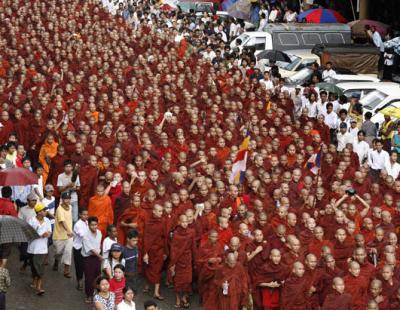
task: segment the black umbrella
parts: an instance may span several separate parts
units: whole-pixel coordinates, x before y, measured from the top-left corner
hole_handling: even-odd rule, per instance
[[[29,224],[22,220],[18,218],[11,216],[0,216],[0,244],[8,243],[12,243],[27,242],[36,239],[40,237],[37,233]]]
[[[258,60],[264,59],[268,59],[270,61],[280,61],[290,63],[292,62],[289,56],[285,53],[281,51],[275,50],[265,50],[257,55]]]

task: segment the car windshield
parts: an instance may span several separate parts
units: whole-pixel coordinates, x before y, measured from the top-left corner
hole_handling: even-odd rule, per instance
[[[293,75],[289,78],[287,80],[288,83],[293,84],[303,84],[305,81],[306,80],[310,78],[312,71],[312,69],[308,68],[304,68]]]
[[[388,95],[380,91],[376,90],[372,92],[363,97],[361,101],[360,102],[362,103],[363,107],[369,110],[374,110]]]
[[[291,63],[278,61],[276,63],[278,67],[288,71],[293,71],[296,66],[301,62],[301,58],[297,56],[293,55],[288,55],[290,58],[292,62]]]

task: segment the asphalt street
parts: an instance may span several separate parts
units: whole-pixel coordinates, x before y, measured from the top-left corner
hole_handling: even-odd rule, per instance
[[[91,306],[84,303],[84,293],[75,289],[75,278],[69,279],[64,278],[62,272],[61,267],[58,272],[52,271],[51,266],[53,259],[50,251],[49,264],[46,268],[44,279],[44,285],[45,295],[41,297],[37,296],[32,288],[30,288],[31,280],[29,267],[22,273],[19,271],[20,265],[18,258],[18,252],[17,248],[13,248],[11,257],[6,265],[10,272],[12,284],[7,294],[7,310],[14,310],[18,309],[31,310],[84,310],[93,309]],[[156,301],[162,310],[170,310],[175,309],[175,296],[173,290],[162,287],[161,292],[165,299],[164,301]],[[137,310],[142,310],[144,301],[150,299],[152,295],[142,293],[142,288],[141,286],[135,299]],[[192,302],[190,309],[200,310],[198,303],[197,297],[192,297]]]

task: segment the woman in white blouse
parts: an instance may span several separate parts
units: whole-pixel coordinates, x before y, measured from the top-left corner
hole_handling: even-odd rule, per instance
[[[123,289],[123,301],[117,305],[117,310],[136,310],[135,304],[133,300],[135,293],[133,289],[131,287],[127,286]]]

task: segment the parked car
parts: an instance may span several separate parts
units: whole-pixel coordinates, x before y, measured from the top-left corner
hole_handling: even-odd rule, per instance
[[[290,50],[285,52],[289,57],[291,59],[291,63],[278,61],[276,63],[279,68],[279,72],[283,78],[289,77],[293,75],[304,68],[309,67],[312,63],[316,63],[320,64],[320,58],[312,53],[308,50]],[[270,70],[269,63],[267,59],[262,59],[257,61],[257,66],[262,72]]]
[[[395,83],[389,82],[341,82],[343,83],[338,83],[337,86],[343,90],[343,94],[348,98],[349,98],[353,95],[351,94],[356,94],[360,96],[360,98],[362,98],[369,93],[375,90],[383,89],[387,89],[389,87],[399,87],[399,85]]]

